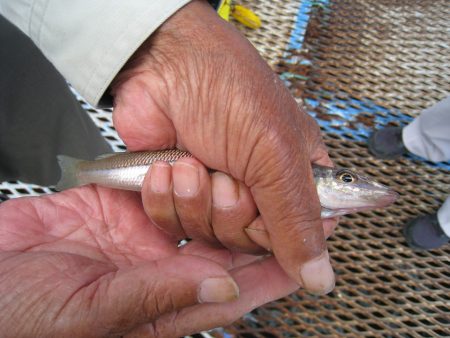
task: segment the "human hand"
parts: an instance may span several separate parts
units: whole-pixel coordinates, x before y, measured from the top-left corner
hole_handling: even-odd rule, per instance
[[[206,169],[197,163],[180,161],[171,168],[161,169],[155,182],[164,182],[163,187],[151,184],[151,179],[147,177],[143,191],[144,201],[148,214],[175,234],[204,239],[210,242],[217,240],[227,247],[252,252],[258,249],[243,229],[250,224],[242,220],[263,224],[268,233],[272,249],[279,263],[291,277],[314,293],[327,293],[334,287],[334,277],[326,248],[320,213],[320,206],[312,174],[311,163],[330,164],[317,124],[304,112],[299,109],[295,100],[246,39],[230,25],[219,18],[204,1],[193,1],[173,16],[141,48],[118,76],[113,86],[113,94],[115,98],[114,123],[120,135],[130,150],[152,150],[177,147],[188,150],[202,163],[208,167],[230,175],[238,182],[243,182],[237,189],[249,187],[252,199],[242,204],[251,205],[255,200],[255,207],[239,207],[238,222],[226,222],[223,215],[217,217],[217,209],[225,210],[223,206],[214,205],[214,178],[210,181]],[[174,209],[167,208],[168,203],[161,203],[159,210],[167,210],[163,216],[147,205],[157,200],[161,202],[173,198]],[[208,205],[211,189],[213,205]],[[172,184],[175,194],[168,193]],[[261,213],[257,218],[256,209]]]
[[[227,250],[214,248],[194,240],[178,249],[177,242],[154,226],[143,211],[139,193],[87,186],[49,196],[17,199],[0,204],[0,326],[4,337],[90,337],[117,336],[176,337],[227,324],[258,306],[291,293],[297,289],[296,283],[287,277],[274,259],[231,253]]]
[[[249,188],[241,182],[235,180],[229,175],[219,172],[214,172],[210,177],[201,163],[195,159],[190,157],[180,159],[174,163],[173,168],[168,162],[160,161],[153,163],[144,180],[142,191],[144,208],[155,225],[163,231],[180,240],[188,237],[195,238],[207,238],[209,242],[216,243],[218,239],[222,245],[235,252],[241,252],[253,254],[263,254],[272,250],[272,245],[264,224],[261,217],[257,217],[258,213]],[[179,196],[173,188],[173,180],[179,179],[176,174],[184,166],[193,166],[199,173],[199,187],[196,193],[189,198]],[[322,219],[325,239],[332,235],[337,224],[338,218]],[[248,237],[241,236],[244,229]]]

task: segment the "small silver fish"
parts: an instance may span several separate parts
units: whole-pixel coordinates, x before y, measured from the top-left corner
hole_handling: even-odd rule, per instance
[[[175,149],[151,152],[133,152],[115,153],[103,155],[92,161],[79,160],[65,155],[59,155],[58,159],[62,172],[62,176],[56,187],[59,191],[92,183],[107,187],[126,190],[140,191],[146,174],[153,162],[159,160],[168,162],[172,164],[177,160],[184,157],[192,157],[191,153]],[[396,192],[388,187],[346,169],[339,169],[313,165],[313,171],[317,190],[322,207],[321,218],[329,218],[355,212],[388,206],[396,200],[398,196]]]
[[[357,212],[365,210],[369,210],[388,206],[397,200],[398,194],[394,190],[371,179],[356,173],[347,169],[339,168],[332,168],[314,165],[313,166],[314,177],[318,194],[322,208],[321,213],[321,218],[328,218]]]

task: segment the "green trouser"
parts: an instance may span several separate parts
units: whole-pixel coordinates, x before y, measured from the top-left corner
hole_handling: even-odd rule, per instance
[[[113,151],[101,135],[98,129],[71,92],[65,80],[26,35],[0,15],[0,182],[15,180],[43,185],[53,185],[58,181],[60,173],[56,157],[60,153],[83,159],[94,159],[97,155]]]

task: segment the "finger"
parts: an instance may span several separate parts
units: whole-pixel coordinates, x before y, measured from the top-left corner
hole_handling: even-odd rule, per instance
[[[249,164],[247,183],[251,190],[269,235],[273,251],[280,263],[289,275],[305,286],[308,291],[317,294],[324,294],[330,292],[334,287],[335,281],[333,272],[326,247],[323,228],[320,214],[321,208],[314,181],[311,164],[305,160],[305,152],[309,152],[305,146],[308,135],[289,136],[278,132],[260,141],[254,149],[253,156],[255,161]],[[305,125],[305,130],[318,127],[313,125]]]
[[[161,108],[148,93],[153,92],[157,93],[161,92],[160,84],[157,77],[152,77],[149,73],[146,81],[127,81],[126,86],[115,86],[113,118],[114,125],[120,136],[127,146],[130,151],[169,149],[174,148],[176,144],[176,132],[170,119],[166,116]]]
[[[321,141],[320,146],[318,146],[313,152],[311,158],[311,162],[318,165],[329,167],[334,167],[334,162],[330,159],[326,146]]]
[[[187,237],[178,218],[173,198],[172,167],[168,162],[158,161],[153,163],[144,180],[142,191],[142,199],[145,212],[157,227],[167,233],[173,235],[176,239],[180,240]]]
[[[325,237],[325,239],[327,239],[334,234],[335,229],[337,226],[339,221],[339,217],[333,217],[335,218],[322,219]]]
[[[196,240],[193,240],[185,245],[179,248],[179,252],[184,255],[193,255],[205,258],[215,262],[223,267],[228,270],[234,269],[234,268],[250,264],[251,263],[259,260],[263,257],[261,256],[252,255],[229,251],[228,249],[220,248],[211,245],[205,242],[201,242]]]
[[[152,262],[126,270],[120,270],[104,276],[91,285],[82,292],[76,293],[84,298],[79,302],[73,299],[70,304],[79,305],[72,309],[66,306],[65,311],[80,309],[80,303],[88,308],[78,312],[89,314],[88,318],[93,318],[96,323],[95,327],[103,328],[104,332],[96,332],[95,336],[121,335],[144,323],[152,322],[164,314],[178,311],[183,308],[201,303],[216,303],[232,301],[238,298],[238,286],[226,271],[218,265],[208,260],[193,256],[178,256]]]
[[[174,187],[173,193],[176,211],[184,230],[188,237],[195,239],[201,239],[213,243],[219,243],[214,235],[211,225],[211,184],[209,174],[204,166],[200,162],[193,158],[181,158],[173,164],[172,175]]]
[[[274,258],[272,257],[232,271],[231,274],[239,286],[240,292],[240,296],[238,300],[228,303],[214,305],[204,304],[186,308],[175,314],[168,314],[160,318],[152,325],[144,325],[139,328],[130,334],[130,337],[142,335],[152,337],[176,337],[193,334],[200,331],[228,325],[252,310],[266,303],[286,296],[297,290],[299,286],[294,280],[290,279],[280,267]],[[173,325],[175,317],[177,325]]]
[[[272,246],[268,232],[261,217],[257,217],[245,230],[250,239],[269,252],[273,251],[272,250]]]
[[[216,172],[211,176],[212,190],[212,225],[214,233],[220,243],[231,250],[254,254],[263,254],[264,250],[248,238],[244,230],[257,216],[257,209],[250,192],[248,188],[241,182],[236,181],[226,174],[220,172]]]
[[[262,217],[257,217],[245,230],[250,239],[268,251],[272,251],[272,246],[269,235],[261,218]],[[338,222],[338,218],[332,218],[328,219],[323,219],[323,227],[324,231],[325,239],[328,239],[333,233],[336,227]]]

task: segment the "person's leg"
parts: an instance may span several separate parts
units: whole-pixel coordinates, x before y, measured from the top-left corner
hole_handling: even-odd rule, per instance
[[[439,221],[440,226],[447,237],[450,237],[450,196],[448,196],[446,200],[437,213],[438,223]]]
[[[376,131],[370,136],[368,144],[370,152],[377,157],[387,159],[393,159],[401,156],[409,152],[434,162],[450,160],[450,96],[429,108],[425,110],[408,125],[404,128],[396,127],[389,127]]]
[[[369,150],[375,157],[385,159],[395,159],[407,153],[407,149],[403,143],[402,136],[403,127],[387,127],[382,129],[374,131],[369,137],[368,146]]]
[[[402,130],[403,142],[408,151],[414,154],[422,157],[434,162],[438,162],[450,160],[450,96],[435,105],[425,110],[407,126]]]
[[[403,231],[407,242],[410,247],[417,249],[434,249],[448,243],[450,239],[450,195],[435,215],[433,214],[421,216],[411,221],[404,227]]]
[[[369,139],[368,146],[371,153],[380,158],[389,159],[394,159],[410,152],[434,162],[444,161],[450,159],[450,96],[430,108],[425,110],[407,126],[403,128],[397,127],[388,127],[374,132]],[[409,246],[418,249],[430,249],[437,248],[449,242],[450,238],[450,196],[437,213],[421,216],[408,222],[403,229],[404,236]]]
[[[113,151],[101,135],[98,129],[74,97],[63,78],[27,36],[0,15],[0,95],[0,181],[19,180],[45,185],[52,185],[56,183],[60,174],[56,156],[61,153],[90,160],[100,154]]]

